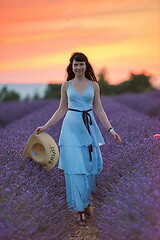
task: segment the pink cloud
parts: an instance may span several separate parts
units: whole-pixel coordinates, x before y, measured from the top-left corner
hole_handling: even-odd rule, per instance
[[[155,0],[136,0],[132,1],[124,0],[120,1],[116,0],[109,1],[103,0],[98,1],[92,0],[71,1],[59,0],[36,0],[20,1],[9,0],[0,2],[0,25],[1,29],[0,34],[0,66],[6,66],[0,70],[5,76],[5,81],[11,81],[11,71],[16,79],[16,73],[24,82],[25,77],[22,78],[22,73],[31,77],[34,72],[32,81],[38,81],[40,75],[48,78],[47,71],[51,74],[52,57],[54,59],[52,69],[54,69],[55,79],[59,79],[63,76],[57,72],[62,71],[65,67],[66,57],[73,51],[85,50],[91,57],[98,68],[105,65],[110,66],[112,78],[116,81],[126,75],[132,68],[141,69],[142,62],[145,68],[154,71],[159,77],[160,73],[157,66],[159,62],[158,53],[160,46],[158,42],[159,37],[159,1]],[[39,59],[39,73],[42,68],[44,74],[38,73],[38,69],[34,71],[34,67],[38,68],[36,64],[34,66],[34,59]],[[55,55],[58,59],[56,64]],[[15,65],[15,70],[12,69]]]

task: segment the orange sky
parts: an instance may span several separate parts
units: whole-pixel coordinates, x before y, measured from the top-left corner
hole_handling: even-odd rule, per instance
[[[154,0],[82,0],[78,1],[72,0],[5,0],[1,0],[0,5],[0,83],[24,83],[22,82],[30,83],[47,83],[50,81],[63,82],[65,79],[65,72],[71,53],[77,51],[81,51],[87,55],[97,74],[102,68],[106,67],[108,74],[108,79],[111,84],[115,84],[127,79],[130,72],[140,73],[145,71],[155,76],[154,84],[160,87],[160,0]]]

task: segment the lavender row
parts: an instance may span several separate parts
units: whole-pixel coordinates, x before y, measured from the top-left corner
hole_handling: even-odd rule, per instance
[[[97,194],[93,197],[94,213],[93,217],[95,226],[99,233],[99,239],[121,240],[136,239],[148,239],[152,235],[152,240],[158,240],[160,236],[157,226],[160,224],[160,220],[158,214],[160,189],[159,188],[159,168],[157,152],[158,141],[152,137],[158,130],[158,120],[149,117],[131,110],[122,104],[117,103],[110,99],[102,98],[103,105],[112,124],[126,144],[121,144],[117,142],[109,135],[104,127],[99,123],[100,129],[102,132],[106,143],[102,148],[102,152],[104,163],[104,168],[100,176],[98,183]],[[57,108],[58,102],[54,101],[54,103],[36,111],[31,114],[12,123],[3,129],[2,136],[3,141],[0,141],[0,148],[2,149],[3,159],[1,168],[3,172],[2,214],[3,220],[2,226],[3,230],[3,237],[14,240],[37,239],[68,239],[76,233],[77,229],[75,215],[67,210],[65,198],[65,185],[63,173],[56,167],[49,171],[42,170],[40,166],[35,164],[28,159],[22,159],[21,155],[27,140],[36,127],[45,123]],[[62,120],[47,131],[57,142],[59,136]]]
[[[20,240],[31,239],[46,239],[50,240],[55,239],[65,239],[64,231],[69,232],[72,227],[71,225],[70,216],[65,205],[65,185],[62,172],[55,167],[52,171],[47,171],[43,170],[40,165],[37,165],[28,159],[23,159],[21,156],[28,138],[32,132],[33,133],[37,126],[44,124],[57,108],[57,101],[54,101],[54,104],[52,104],[36,111],[31,114],[12,123],[3,130],[3,142],[0,143],[4,160],[1,162],[3,171],[2,174],[3,178],[2,209],[2,217],[3,221],[2,226],[3,232],[2,239],[16,239]],[[61,123],[60,121],[49,132],[57,142]]]
[[[113,97],[113,99],[124,104],[129,107],[135,110],[143,113],[150,116],[156,116],[160,121],[160,92],[159,90],[155,90],[155,91],[143,93],[135,93],[137,94],[132,93],[128,93],[120,95]]]
[[[160,181],[159,172],[160,168],[159,161],[159,155],[158,148],[160,144],[158,139],[154,139],[153,135],[159,131],[159,122],[157,119],[153,119],[140,113],[133,111],[121,104],[117,104],[112,100],[107,101],[104,97],[103,102],[104,107],[107,111],[112,124],[123,140],[124,144],[116,142],[109,136],[105,135],[105,139],[106,145],[102,147],[102,151],[104,164],[104,168],[100,176],[96,195],[94,200],[95,208],[96,222],[101,234],[99,239],[122,240],[145,240],[158,240],[160,237],[160,231],[159,227],[160,221],[159,209],[160,201],[160,189],[159,185]],[[104,132],[105,130],[102,126],[100,131]]]
[[[52,100],[36,100],[29,102],[30,101],[22,102],[16,102],[12,101],[0,103],[0,126],[3,127],[16,120],[21,118],[37,109],[41,108],[47,105],[52,103]]]

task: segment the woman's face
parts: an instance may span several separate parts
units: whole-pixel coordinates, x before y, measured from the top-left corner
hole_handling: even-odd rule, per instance
[[[79,77],[85,74],[86,68],[86,63],[85,62],[81,62],[74,60],[73,59],[72,68],[72,69],[76,77],[77,76]]]

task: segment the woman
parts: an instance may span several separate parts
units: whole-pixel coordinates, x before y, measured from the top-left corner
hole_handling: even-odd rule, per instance
[[[63,122],[59,140],[60,154],[58,168],[64,170],[66,185],[66,198],[69,209],[78,212],[78,219],[77,223],[81,226],[86,226],[86,218],[90,218],[90,199],[92,192],[94,192],[98,176],[102,168],[102,158],[99,146],[104,144],[104,140],[97,125],[92,111],[92,107],[100,120],[115,140],[122,142],[122,140],[112,127],[104,110],[101,104],[99,87],[92,67],[89,62],[87,57],[82,53],[77,52],[71,55],[69,66],[67,68],[67,81],[62,84],[60,104],[58,109],[44,126],[41,126],[36,129],[37,134],[45,130],[54,124],[66,114]]]

